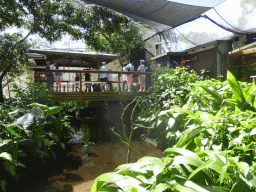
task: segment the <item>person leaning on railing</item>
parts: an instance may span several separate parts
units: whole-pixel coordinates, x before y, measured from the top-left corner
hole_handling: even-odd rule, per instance
[[[140,90],[138,90],[144,92],[146,89],[145,78],[145,74],[141,74],[140,76],[139,74],[139,78]],[[140,60],[140,65],[138,69],[136,70],[140,72],[145,72],[145,64],[144,66],[145,61],[144,60]]]
[[[85,91],[87,92],[91,92],[91,84],[89,83],[85,83]],[[85,76],[85,80],[86,82],[91,81],[91,78],[89,73],[85,73],[84,76]],[[85,70],[87,69],[82,69]]]
[[[78,72],[76,72],[75,79],[75,90],[77,93],[80,88],[79,87],[80,76]]]
[[[56,72],[55,73],[56,88],[56,92],[61,92],[61,84],[62,72],[58,72],[60,71]],[[59,66],[56,66],[56,70],[60,69],[59,68]]]
[[[47,78],[48,91],[50,92],[54,92],[53,88],[54,82],[54,77],[53,72],[48,71],[51,70],[52,70],[57,63],[57,61],[53,64],[52,65],[50,60],[47,60],[46,63],[46,70],[45,75]]]
[[[106,82],[107,83],[108,82],[107,73],[100,73],[100,82]],[[100,71],[108,71],[107,67],[104,65],[107,63],[103,62],[102,61],[102,65],[99,70]],[[101,90],[103,90],[103,86],[101,83]]]
[[[124,91],[126,91],[127,77],[126,73],[125,75],[124,73],[123,76],[122,89]],[[123,72],[128,72],[127,68],[127,64],[125,63],[124,62],[123,68]]]
[[[133,76],[133,74],[129,74],[131,75],[127,75],[127,80],[128,88],[128,92],[131,92],[132,90]],[[133,67],[132,63],[129,63],[127,67],[128,72],[134,72],[134,65]]]
[[[113,78],[113,74],[109,73],[108,72],[108,80],[107,87],[107,91],[112,91],[113,90],[112,85]],[[110,69],[109,69],[109,72],[113,71]]]

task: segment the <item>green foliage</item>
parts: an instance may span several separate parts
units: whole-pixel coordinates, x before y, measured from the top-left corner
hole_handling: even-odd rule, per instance
[[[47,105],[48,106],[53,106],[54,104],[54,100],[53,102],[52,96],[49,92],[47,87],[45,84],[29,83],[28,83],[25,88],[19,87],[18,85],[14,84],[13,86],[13,90],[12,90],[15,94],[15,99],[14,97],[13,102],[15,102],[15,106],[21,108],[25,109],[29,106],[28,105],[34,102]]]
[[[15,182],[16,179],[19,179],[20,175],[26,172],[26,175],[33,170],[33,166],[39,167],[42,165],[47,164],[53,160],[61,160],[63,164],[65,160],[63,157],[65,145],[70,139],[75,131],[70,125],[62,105],[58,106],[53,106],[54,104],[48,92],[46,87],[39,87],[35,84],[28,84],[27,89],[20,88],[15,85],[15,89],[17,98],[8,99],[0,105],[0,160],[1,164],[0,169],[1,174],[0,177],[0,183],[3,190],[6,190],[7,183]],[[35,101],[39,101],[40,103],[35,103]],[[48,103],[48,106],[42,103]]]
[[[226,82],[221,82],[217,80],[208,80],[195,82],[186,97],[186,103],[182,106],[177,104],[168,108],[162,107],[156,116],[149,115],[140,119],[141,122],[156,124],[156,130],[161,131],[161,124],[164,124],[165,130],[162,134],[167,138],[175,139],[177,143],[167,143],[172,147],[165,150],[166,157],[160,159],[153,157],[144,157],[135,163],[121,165],[117,168],[115,173],[107,174],[98,177],[95,181],[92,190],[117,191],[121,188],[124,192],[127,186],[130,190],[139,191],[208,191],[213,192],[218,191],[222,192],[227,191],[256,191],[255,152],[256,154],[256,127],[255,92],[255,85],[250,83],[238,82],[232,73],[228,72],[228,78]],[[129,188],[131,181],[135,183],[135,189]],[[115,186],[116,188],[110,189],[110,187]],[[115,178],[125,178],[121,180]]]
[[[0,102],[3,102],[2,84],[5,77],[7,80],[7,85],[10,78],[15,77],[15,76],[10,75],[10,73],[17,75],[20,70],[25,63],[23,58],[24,52],[30,47],[26,41],[30,35],[36,34],[47,40],[51,42],[59,39],[65,32],[69,31],[71,23],[71,16],[75,14],[75,6],[77,4],[72,1],[74,0],[63,0],[59,1],[45,0],[44,1],[38,0],[29,1],[25,0],[18,0],[20,1],[12,0],[4,0],[0,2],[1,11],[0,9],[0,15],[2,15],[0,29],[2,32],[0,36]],[[7,29],[13,29],[14,27],[20,30],[15,34],[10,34],[5,31]],[[19,29],[25,29],[28,31],[24,36],[23,30]],[[8,78],[6,77],[9,73]]]
[[[169,108],[175,105],[182,106],[187,102],[187,96],[194,87],[190,83],[195,83],[200,77],[193,71],[189,72],[184,68],[171,69],[165,68],[159,68],[152,76],[153,85],[148,91],[146,96],[143,96],[141,106],[142,104],[142,112],[138,120],[147,126],[154,128],[149,132],[151,132],[150,137],[156,138],[158,141],[158,148],[164,149],[172,145],[176,142],[174,132],[178,130],[184,130],[180,125],[182,125],[184,121],[184,115],[179,115],[174,122],[171,120],[172,116],[168,112]]]
[[[0,177],[2,189],[5,190],[7,182],[10,182],[8,174],[17,179],[18,178],[17,171],[20,172],[18,167],[22,166],[24,170],[28,171],[32,165],[40,166],[40,163],[44,164],[51,159],[58,159],[61,151],[65,149],[65,144],[71,137],[74,130],[69,126],[68,119],[62,113],[63,106],[53,107],[49,107],[43,104],[33,103],[28,106],[29,108],[25,114],[18,118],[13,122],[9,122],[2,119],[3,121],[0,125],[0,159],[1,163],[0,170],[4,170],[8,173],[2,174]],[[8,115],[17,115],[18,111],[16,109],[16,112],[8,113]]]
[[[240,2],[240,6],[242,11],[242,15],[239,17],[238,22],[240,28],[243,27],[245,27],[248,22],[247,20],[248,16],[252,15],[253,14],[254,14],[256,6],[256,2],[253,0],[241,0]]]
[[[2,34],[4,35],[0,35],[0,72],[1,70],[0,77],[0,103],[3,99],[3,94],[2,89],[6,86],[11,82],[15,80],[16,77],[23,73],[25,69],[24,67],[26,64],[25,58],[23,56],[26,51],[29,47],[29,45],[26,41],[22,41],[21,43],[16,45],[17,41],[21,40],[22,36],[19,34],[11,34],[13,35],[7,34]]]
[[[230,191],[254,191],[256,188],[255,181],[255,177],[253,174],[254,166],[250,166],[246,163],[237,159],[239,158],[226,157],[220,152],[210,150],[202,152],[195,153],[185,149],[179,148],[170,148],[165,150],[167,156],[161,159],[154,157],[143,157],[136,163],[124,164],[116,168],[116,172],[112,173],[106,173],[96,178],[91,191],[117,191],[120,189],[123,191],[157,191],[155,192],[164,191],[192,191],[203,192],[208,191],[212,192],[217,191],[221,192]]]
[[[122,63],[130,60],[130,56],[136,52],[142,49],[144,45],[142,36],[143,34],[143,27],[130,18],[106,8],[97,6],[91,6],[83,11],[79,10],[75,16],[74,14],[73,22],[82,30],[70,30],[70,34],[78,39],[83,38],[87,44],[97,51],[105,52],[110,53],[117,53],[119,56],[119,61]]]

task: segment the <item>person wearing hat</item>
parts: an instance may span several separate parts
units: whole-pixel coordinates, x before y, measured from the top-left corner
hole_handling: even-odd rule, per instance
[[[132,90],[133,76],[133,74],[129,74],[131,75],[127,75],[127,80],[128,88],[128,92],[131,92]],[[129,63],[127,67],[128,71],[130,72],[134,72],[134,65],[133,67],[132,63]]]
[[[146,89],[145,78],[145,74],[141,74],[139,77],[140,90],[138,90],[144,92]],[[145,72],[145,64],[144,66],[145,61],[144,60],[140,60],[140,65],[138,69],[136,70],[140,72]]]
[[[100,73],[100,82],[106,82],[107,84],[108,80],[108,79],[107,75],[108,77],[107,73]],[[99,70],[102,71],[108,71],[107,67],[105,65],[107,64],[104,62],[102,62],[102,65]],[[103,91],[102,87],[103,88],[101,83],[101,91],[102,89]]]
[[[49,92],[53,92],[54,90],[53,91],[54,81],[54,77],[53,72],[48,71],[51,70],[52,70],[57,63],[57,61],[53,64],[52,65],[50,60],[47,60],[46,63],[46,70],[45,75],[47,79],[48,90]]]

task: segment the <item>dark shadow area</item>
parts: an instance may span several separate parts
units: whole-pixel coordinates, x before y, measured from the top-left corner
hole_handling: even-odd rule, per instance
[[[58,180],[61,180],[63,182],[79,182],[84,180],[83,177],[80,176],[75,174],[69,173],[64,173],[62,174],[66,177],[65,178],[61,178]]]

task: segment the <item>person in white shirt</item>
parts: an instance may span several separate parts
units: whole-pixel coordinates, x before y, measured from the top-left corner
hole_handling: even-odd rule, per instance
[[[125,87],[127,83],[127,75],[125,74],[123,74],[123,81],[122,90],[125,91],[126,91],[126,88]],[[127,68],[127,64],[125,63],[123,67],[123,72],[128,72]]]
[[[132,90],[133,76],[133,74],[131,74],[127,76],[128,91],[129,92],[133,91]],[[132,63],[129,63],[127,67],[128,71],[130,72],[134,72],[134,65],[133,67]]]
[[[100,73],[100,82],[106,82],[107,83],[108,82],[108,78],[107,73]],[[102,71],[108,71],[107,67],[105,65],[107,64],[104,62],[102,62],[102,65],[99,70]],[[103,90],[103,87],[101,83],[101,90]]]
[[[139,77],[140,90],[138,90],[144,92],[146,89],[145,78],[145,74],[141,74]],[[145,64],[144,66],[145,61],[144,60],[140,60],[140,65],[138,69],[136,70],[140,72],[145,72]]]
[[[57,63],[57,61],[53,64],[52,65],[50,60],[49,60],[47,61],[46,62],[46,70],[45,75],[47,78],[48,91],[50,92],[54,92],[53,88],[54,82],[54,77],[53,72],[48,71],[48,70],[52,70]]]
[[[112,85],[113,78],[113,74],[109,73],[108,72],[108,78],[107,89],[108,91],[112,91],[113,90]],[[113,71],[110,69],[109,69],[109,72]]]

